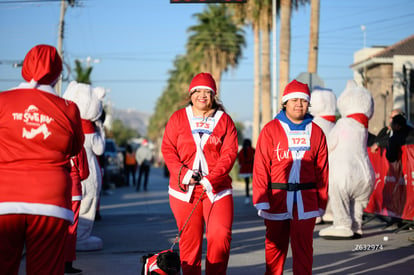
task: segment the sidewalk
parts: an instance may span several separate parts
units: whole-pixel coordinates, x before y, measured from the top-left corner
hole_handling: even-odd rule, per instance
[[[101,251],[83,252],[77,252],[77,259],[73,266],[82,269],[86,275],[139,275],[141,271],[140,256],[170,248],[176,236],[177,232],[174,219],[169,207],[168,196],[168,179],[163,177],[163,170],[156,168],[151,168],[150,181],[147,192],[136,192],[134,187],[128,186],[115,188],[110,195],[103,195],[101,199],[101,210],[102,220],[95,222],[93,234],[102,238],[105,246]],[[328,241],[318,237],[319,230],[329,225],[317,225],[314,234],[314,255],[313,274],[412,274],[414,266],[414,244],[407,240],[408,236],[414,235],[414,231],[404,230],[398,233],[394,233],[395,228],[384,228],[384,224],[378,220],[374,220],[365,225],[363,238],[358,240],[336,241]],[[235,214],[233,228],[233,238],[228,271],[228,275],[249,275],[264,274],[265,268],[264,241],[265,228],[262,219],[258,217],[253,206],[244,204],[244,185],[240,183],[234,183],[234,194]],[[291,252],[289,251],[284,274],[293,274]],[[361,248],[372,248],[368,251],[354,251],[359,244]],[[384,236],[388,236],[388,241],[384,241]],[[203,258],[205,259],[205,244]],[[20,275],[26,274],[21,270]]]

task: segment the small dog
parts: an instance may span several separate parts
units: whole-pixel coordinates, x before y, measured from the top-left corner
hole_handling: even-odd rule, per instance
[[[141,275],[176,275],[180,274],[181,265],[180,258],[177,252],[170,250],[164,250],[157,254],[149,254],[142,256],[141,260],[142,264],[142,270]]]

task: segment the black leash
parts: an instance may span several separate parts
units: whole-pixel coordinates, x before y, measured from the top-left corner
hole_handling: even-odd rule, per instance
[[[197,206],[201,200],[206,191],[207,190],[203,190],[203,191],[199,198],[194,206],[194,207],[188,217],[182,228],[178,233],[170,249],[173,250],[174,247],[177,242],[178,244],[179,238],[180,238],[182,233],[188,222],[195,210]]]
[[[176,237],[170,249],[172,251],[176,243],[178,243],[180,237],[189,220],[194,212],[197,206],[201,200],[206,191],[206,190],[203,189],[203,191],[197,201],[187,219],[183,226],[176,236]],[[181,171],[184,166],[183,164],[180,168],[178,175],[178,185],[182,191],[186,191],[181,187],[180,182],[180,177]]]

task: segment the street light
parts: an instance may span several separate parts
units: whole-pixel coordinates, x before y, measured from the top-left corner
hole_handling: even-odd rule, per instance
[[[85,60],[81,59],[78,59],[78,61],[82,63],[85,62],[87,67],[90,67],[91,63],[99,63],[102,61],[99,59],[93,59],[92,57],[88,56],[87,56]]]
[[[365,25],[361,25],[360,27],[362,32],[363,32],[363,48],[367,47],[366,46],[366,29]]]
[[[15,68],[22,67],[23,65],[23,61],[18,62],[13,63],[13,65],[11,65]]]

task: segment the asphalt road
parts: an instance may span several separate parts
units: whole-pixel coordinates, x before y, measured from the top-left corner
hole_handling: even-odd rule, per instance
[[[104,243],[104,247],[101,251],[79,252],[73,266],[83,270],[85,275],[136,275],[141,273],[141,265],[140,258],[144,255],[164,250],[170,248],[177,234],[177,230],[168,202],[168,179],[164,177],[161,169],[152,168],[150,175],[150,182],[147,192],[136,192],[133,186],[117,187],[101,197],[101,210],[102,220],[95,222],[93,235],[101,237]],[[318,231],[330,224],[316,226],[314,236],[314,255],[313,274],[413,274],[414,266],[414,243],[409,242],[407,238],[414,235],[414,231],[407,229],[396,232],[397,226],[385,227],[385,223],[377,218],[365,224],[363,238],[355,240],[326,240],[318,237]],[[253,206],[244,204],[244,184],[235,182],[234,189],[235,215],[234,220],[232,245],[228,269],[228,275],[248,275],[264,274],[265,269],[264,242],[265,229],[262,219],[258,217]],[[290,249],[283,274],[292,274],[292,258]],[[24,261],[23,259],[20,275],[24,274]],[[205,258],[205,249],[202,257]],[[388,237],[387,242],[383,237]]]

